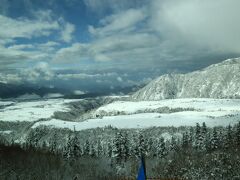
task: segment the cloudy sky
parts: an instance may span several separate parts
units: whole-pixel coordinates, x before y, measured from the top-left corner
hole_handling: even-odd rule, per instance
[[[0,0],[0,82],[9,83],[39,83],[51,85],[55,82],[59,84],[73,81],[80,82],[80,85],[89,82],[104,85],[109,85],[112,89],[116,84],[129,85],[146,82],[159,75],[170,72],[187,72],[204,67],[210,64],[219,62],[228,58],[240,56],[240,10],[240,0],[109,0],[50,0],[46,1],[40,0]]]

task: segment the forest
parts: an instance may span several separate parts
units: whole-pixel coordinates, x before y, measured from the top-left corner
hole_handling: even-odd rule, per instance
[[[233,126],[208,128],[204,122],[202,125],[198,124],[194,127],[179,127],[181,128],[169,127],[164,128],[156,127],[141,130],[137,129],[119,129],[111,127],[93,129],[82,132],[72,131],[66,129],[61,132],[44,126],[30,131],[25,142],[18,143],[13,139],[9,141],[3,136],[0,137],[1,141],[0,152],[0,179],[57,179],[131,179],[135,179],[140,163],[140,158],[144,155],[146,162],[146,172],[148,178],[171,179],[240,179],[240,123]]]

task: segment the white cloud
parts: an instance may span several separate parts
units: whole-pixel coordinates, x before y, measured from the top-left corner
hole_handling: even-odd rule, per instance
[[[51,11],[37,11],[33,19],[28,19],[23,17],[15,19],[0,15],[0,38],[0,64],[2,69],[14,63],[23,64],[26,60],[37,61],[47,61],[51,59],[55,64],[64,63],[72,65],[83,62],[84,68],[87,66],[94,66],[102,68],[110,64],[114,67],[125,68],[136,68],[141,67],[146,68],[156,66],[164,69],[168,63],[179,61],[178,65],[184,62],[192,61],[212,55],[235,53],[240,53],[240,43],[238,42],[240,38],[240,25],[238,22],[240,1],[236,0],[181,0],[170,0],[166,1],[160,0],[149,1],[135,0],[117,0],[84,0],[88,8],[94,11],[104,11],[108,12],[99,16],[99,22],[88,27],[90,37],[88,42],[77,42],[74,38],[76,27],[61,17],[54,16]],[[41,36],[48,36],[50,41],[42,44],[20,44],[15,42],[18,37],[30,40]],[[60,79],[83,78],[99,78],[95,75],[73,74],[57,75]],[[38,72],[34,71],[32,77],[40,77]],[[117,76],[113,78],[116,81]],[[68,42],[69,46],[65,47]]]
[[[123,80],[121,77],[117,77],[117,81],[120,82],[124,81]]]
[[[165,38],[169,38],[174,43],[178,43],[177,39],[183,42],[188,43],[193,45],[197,48],[209,48],[213,51],[219,52],[223,52],[232,53],[230,52],[239,53],[240,51],[240,45],[239,41],[240,37],[239,30],[240,32],[240,26],[239,22],[240,12],[238,7],[240,6],[240,1],[236,0],[217,0],[219,1],[211,0],[188,0],[180,1],[174,0],[162,2],[161,0],[157,0],[153,5],[153,10],[152,27],[157,30],[160,34],[164,34]]]
[[[57,63],[64,63],[79,62],[81,60],[90,58],[89,57],[87,50],[88,52],[88,44],[74,43],[72,46],[60,49],[57,51],[53,59],[54,62]]]
[[[77,95],[81,95],[86,94],[86,92],[79,90],[75,90],[74,89],[73,94]]]
[[[117,35],[110,36],[98,39],[93,42],[88,44],[84,44],[76,43],[69,47],[60,49],[56,54],[54,58],[54,61],[59,63],[63,62],[67,63],[74,62],[81,62],[81,60],[87,60],[92,59],[96,61],[120,61],[139,60],[143,60],[146,58],[150,58],[152,59],[151,55],[155,55],[160,52],[155,49],[159,47],[159,41],[157,36],[146,33],[138,33],[134,34]]]
[[[48,42],[41,44],[40,45],[44,47],[50,47],[59,46],[60,44],[60,43],[52,41],[48,41]]]
[[[77,43],[73,44],[69,47],[60,49],[56,54],[54,58],[54,62],[63,62],[67,63],[74,62],[80,62],[83,60],[93,60],[101,62],[106,61],[111,61],[118,62],[118,61],[130,63],[134,61],[138,61],[140,65],[145,59],[151,60],[161,57],[165,55],[165,53],[160,51],[162,47],[160,42],[159,37],[149,31],[147,25],[146,21],[149,14],[146,8],[132,9],[132,8],[125,11],[116,13],[108,16],[100,20],[98,27],[89,26],[89,31],[94,37],[93,41],[88,43]]]
[[[55,30],[59,29],[59,25],[58,22],[54,21],[35,20],[31,20],[24,18],[14,19],[1,15],[0,16],[0,25],[1,23],[0,32],[0,38],[3,39],[23,38],[29,38],[41,36],[48,36],[53,32],[51,31]]]
[[[54,78],[54,74],[50,68],[48,64],[49,63],[43,62],[39,62],[35,67],[26,69],[21,72],[22,79],[25,81],[28,81],[33,83],[38,81],[41,80],[48,81]]]
[[[43,98],[48,98],[46,99],[51,98],[57,98],[64,97],[64,95],[60,93],[49,93],[45,95],[44,94]]]
[[[84,0],[85,5],[91,10],[96,13],[101,14],[105,12],[106,11],[112,11],[117,12],[131,8],[135,7],[135,8],[143,6],[146,1],[147,0],[100,0]]]
[[[6,49],[13,50],[24,50],[28,49],[39,50],[45,51],[54,50],[56,46],[59,46],[60,44],[60,43],[52,41],[49,41],[45,43],[39,43],[23,44],[11,45]]]
[[[9,49],[18,50],[29,49],[33,49],[34,48],[33,44],[21,44],[17,45],[13,45],[7,48]]]
[[[96,36],[104,36],[114,34],[120,31],[123,32],[121,31],[127,32],[136,30],[136,24],[142,21],[146,18],[146,14],[144,11],[144,9],[129,9],[129,10],[108,16],[100,21],[100,23],[102,26],[103,27],[95,28],[93,26],[89,26],[89,32]]]
[[[73,37],[73,34],[75,30],[75,26],[74,25],[69,23],[65,23],[63,30],[61,32],[61,40],[63,40],[63,41],[68,43],[72,41]]]
[[[5,69],[6,67],[6,66],[14,64],[20,64],[22,65],[30,60],[39,60],[46,57],[48,55],[44,52],[40,52],[32,50],[30,51],[24,51],[23,49],[28,47],[29,48],[33,46],[29,45],[16,45],[11,46],[8,48],[5,47],[0,45],[0,69]]]
[[[0,73],[0,82],[3,83],[8,84],[6,83],[17,84],[22,82],[22,78],[17,74],[10,74]]]
[[[98,74],[100,73],[94,74],[78,73],[74,73],[76,74],[59,74],[58,73],[57,78],[65,80],[74,79],[87,79],[94,78],[94,79],[98,78],[109,77],[115,76],[118,74],[116,73],[108,73]]]
[[[46,61],[50,60],[60,44],[54,40],[61,40],[65,42],[70,42],[73,37],[73,33],[75,29],[74,25],[70,24],[61,17],[57,17],[49,10],[40,10],[32,13],[32,18],[21,17],[15,18],[11,18],[0,14],[0,66],[1,70],[8,68],[8,66],[14,65],[16,67],[23,67],[23,65],[27,65],[29,61]],[[34,42],[35,38],[41,38],[45,36],[49,36],[50,35],[49,41],[42,43],[38,43]],[[27,39],[28,44],[22,43],[17,39],[20,38]],[[60,37],[51,36],[53,34],[56,34]]]
[[[90,74],[81,73],[77,74],[61,74],[57,75],[57,78],[64,80],[75,79],[85,79],[92,78],[96,78],[100,76],[99,74]]]

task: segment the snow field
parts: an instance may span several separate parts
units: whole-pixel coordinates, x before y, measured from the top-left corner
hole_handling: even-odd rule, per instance
[[[57,111],[69,111],[69,107],[68,109],[66,105],[65,107],[65,103],[69,103],[75,100],[57,99],[50,99],[48,100],[35,101],[25,102],[15,102],[12,106],[4,107],[6,108],[0,110],[0,121],[36,121],[42,118],[49,118]]]

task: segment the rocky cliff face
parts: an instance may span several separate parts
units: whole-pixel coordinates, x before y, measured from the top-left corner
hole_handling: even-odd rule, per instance
[[[202,70],[189,73],[185,74],[167,74],[159,77],[151,82],[143,88],[138,91],[132,95],[132,98],[138,100],[156,100],[176,98],[240,98],[240,58],[235,58],[233,59],[229,59],[217,64],[212,65]]]

